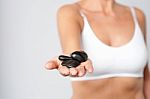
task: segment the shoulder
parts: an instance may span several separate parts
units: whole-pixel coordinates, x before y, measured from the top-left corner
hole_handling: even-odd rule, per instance
[[[138,21],[142,23],[144,23],[146,19],[145,13],[143,12],[144,11],[137,7],[134,7],[136,14],[138,18]]]
[[[129,11],[131,7],[133,8],[136,14],[137,18],[140,23],[142,22],[143,23],[144,22],[146,18],[145,14],[143,10],[135,6],[131,6],[119,4],[122,9],[123,7],[123,10],[121,11],[127,12],[131,12]]]
[[[146,35],[147,37],[146,32],[146,18],[145,14],[140,8],[136,7],[134,7],[136,14],[139,25],[143,33],[145,40],[146,42]]]
[[[138,7],[134,6],[131,6],[123,5],[123,8],[127,8],[128,10],[132,7],[134,9],[138,23],[139,26],[143,34],[145,41],[146,41],[147,36],[146,38],[147,34],[146,36],[146,17],[144,11]]]
[[[66,4],[59,7],[57,11],[57,16],[60,17],[69,17],[76,18],[80,15],[79,12],[79,11],[75,4],[74,3],[72,4]]]

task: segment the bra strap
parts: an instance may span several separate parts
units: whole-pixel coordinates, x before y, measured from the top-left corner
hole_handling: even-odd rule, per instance
[[[135,8],[132,6],[130,7],[133,18],[134,22],[137,23],[138,23],[137,14],[136,16]]]
[[[86,17],[82,11],[83,10],[80,10],[80,14],[84,19]]]
[[[87,18],[86,17],[82,10],[81,6],[77,3],[76,4],[80,9],[80,14],[83,18]]]

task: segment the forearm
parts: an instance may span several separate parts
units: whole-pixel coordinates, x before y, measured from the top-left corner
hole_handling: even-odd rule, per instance
[[[144,93],[145,99],[150,99],[150,80],[146,81],[144,83]]]
[[[148,69],[148,66],[147,66],[144,73],[145,74],[144,77],[144,93],[145,99],[150,99],[150,69]]]

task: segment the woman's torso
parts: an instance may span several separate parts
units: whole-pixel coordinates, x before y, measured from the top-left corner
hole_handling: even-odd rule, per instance
[[[143,78],[141,77],[110,77],[108,78],[98,79],[78,81],[72,81],[73,94],[72,99],[144,99],[143,92]],[[94,29],[96,30],[97,28],[97,32],[94,33],[100,33],[96,36],[101,39],[102,42],[106,42],[104,44],[115,46],[121,46],[127,43],[128,43],[133,35],[134,27],[134,23],[132,19],[132,15],[131,17],[129,13],[127,15],[126,13],[123,17],[120,15],[118,15],[117,22],[110,18],[111,17],[105,18],[102,16],[100,17],[104,20],[96,23],[94,23],[94,22],[91,17],[91,23],[95,24],[95,25]],[[112,40],[116,40],[115,36],[114,36],[108,33],[112,32],[110,31],[114,31],[114,33],[118,33],[121,32],[125,34],[119,35],[121,37],[123,36],[128,38],[122,38],[120,42],[118,38],[118,43]],[[82,31],[83,29],[85,24],[81,17],[78,17],[81,28]],[[120,6],[120,8],[125,9],[124,11],[128,11],[126,7]],[[78,12],[80,8],[74,4],[74,5],[71,6],[77,7]],[[97,25],[100,25],[98,26],[103,28],[99,29],[98,29]],[[105,32],[107,34],[103,35],[102,32],[104,33]],[[127,20],[123,20],[124,17]],[[106,27],[109,27],[107,30]],[[110,40],[108,39],[111,39],[111,43]],[[126,34],[124,33],[127,32]],[[121,63],[120,66],[122,65]],[[108,37],[109,34],[109,38]]]
[[[145,99],[143,93],[143,79],[141,78],[137,78],[123,77],[116,77],[112,78],[109,78],[97,80],[85,81],[76,81],[72,82],[73,93],[73,97],[72,95],[71,99]]]

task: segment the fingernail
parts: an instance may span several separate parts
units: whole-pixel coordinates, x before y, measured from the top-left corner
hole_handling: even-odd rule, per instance
[[[46,64],[45,66],[46,68],[50,68],[50,66],[48,66],[52,64],[50,63],[51,64]]]
[[[91,69],[89,69],[89,72],[92,73],[94,71]]]

